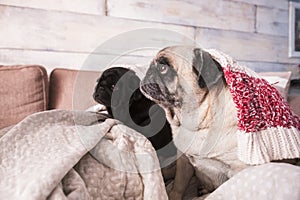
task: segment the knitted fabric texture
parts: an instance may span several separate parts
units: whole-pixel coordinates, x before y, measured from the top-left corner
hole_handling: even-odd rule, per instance
[[[271,85],[265,80],[261,78],[253,71],[243,66],[238,65],[231,57],[215,50],[208,50],[212,57],[222,66],[225,78],[237,109],[238,129],[237,137],[238,149],[238,156],[240,160],[248,164],[260,164],[276,160],[295,158],[300,158],[300,118],[294,114],[286,101],[279,93],[276,88]]]

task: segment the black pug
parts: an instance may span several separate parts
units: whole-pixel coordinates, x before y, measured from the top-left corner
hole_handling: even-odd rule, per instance
[[[109,115],[113,118],[118,120],[125,124],[125,125],[134,129],[141,133],[148,138],[157,152],[161,164],[167,158],[176,156],[177,150],[172,141],[172,134],[170,125],[166,119],[164,110],[155,103],[144,96],[139,89],[140,81],[139,77],[136,75],[134,71],[121,67],[113,67],[104,71],[97,82],[93,96],[95,101],[105,106]],[[155,125],[148,126],[151,122]],[[169,176],[166,174],[165,178]]]

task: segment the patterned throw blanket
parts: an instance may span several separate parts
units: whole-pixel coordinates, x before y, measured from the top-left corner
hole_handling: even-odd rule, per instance
[[[0,130],[0,153],[0,199],[31,199],[116,199],[167,199],[167,196],[155,151],[149,141],[143,136],[116,121],[94,113],[79,111],[54,110],[34,114],[28,117],[15,126]]]

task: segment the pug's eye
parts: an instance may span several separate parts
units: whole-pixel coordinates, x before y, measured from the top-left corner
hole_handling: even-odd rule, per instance
[[[168,66],[163,64],[159,64],[157,68],[158,68],[158,70],[161,74],[165,74],[168,70]]]

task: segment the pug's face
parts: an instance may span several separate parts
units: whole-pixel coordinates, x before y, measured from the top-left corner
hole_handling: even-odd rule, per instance
[[[189,46],[176,46],[172,47],[168,47],[160,51],[151,63],[146,75],[140,84],[140,88],[143,94],[152,100],[166,108],[170,107],[174,107],[179,109],[190,100],[195,99],[200,99],[208,93],[209,89],[219,82],[223,78],[223,73],[220,65],[212,59],[210,55],[202,49]]]
[[[132,95],[137,95],[136,89],[138,90],[140,79],[136,76],[134,72],[128,69],[121,67],[114,67],[108,69],[104,71],[98,80],[97,84],[94,91],[93,97],[95,101],[108,107],[117,108],[123,108],[125,103],[130,104],[132,100]]]

